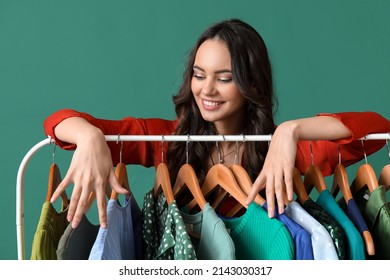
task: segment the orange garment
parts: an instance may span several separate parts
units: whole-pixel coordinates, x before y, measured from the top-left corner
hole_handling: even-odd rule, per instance
[[[336,118],[342,122],[351,132],[351,137],[332,141],[320,140],[312,141],[312,153],[314,158],[314,162],[322,170],[324,177],[333,174],[334,169],[338,162],[338,149],[339,143],[342,157],[342,163],[347,166],[357,162],[364,158],[364,152],[360,138],[368,134],[375,133],[386,133],[390,131],[390,121],[375,112],[344,112],[331,114],[327,113],[318,114],[321,116],[328,116]],[[47,118],[44,123],[44,127],[46,135],[52,137],[60,147],[69,150],[75,149],[75,145],[60,141],[54,134],[54,129],[58,123],[67,118],[74,117],[82,117],[95,126],[101,129],[105,135],[170,135],[174,132],[179,120],[168,120],[156,118],[143,119],[141,118],[127,117],[120,120],[109,120],[96,118],[86,113],[80,112],[70,109],[63,109],[54,113]],[[134,142],[124,142],[122,150],[122,161],[126,164],[139,164],[146,167],[157,166],[161,161],[161,142],[151,141],[136,141]],[[303,174],[308,165],[312,163],[310,148],[310,141],[298,141],[296,160],[296,167]],[[385,144],[385,140],[370,140],[363,143],[367,156],[381,149]],[[119,162],[120,146],[114,141],[108,143],[112,156],[114,166]],[[166,150],[167,145],[163,146]]]

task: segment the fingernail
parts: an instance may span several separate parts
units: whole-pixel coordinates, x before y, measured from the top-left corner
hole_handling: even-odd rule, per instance
[[[77,222],[72,222],[72,227],[73,229],[77,228],[79,223]]]

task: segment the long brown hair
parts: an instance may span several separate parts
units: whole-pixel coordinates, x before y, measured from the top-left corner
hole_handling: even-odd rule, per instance
[[[254,28],[239,19],[232,19],[217,23],[205,30],[196,43],[189,55],[183,78],[183,82],[177,94],[173,96],[176,113],[179,119],[179,123],[174,133],[178,135],[215,135],[216,132],[212,123],[205,121],[202,117],[194,99],[191,89],[191,82],[193,74],[193,67],[196,53],[201,44],[209,39],[217,39],[226,44],[231,56],[233,79],[246,101],[246,115],[242,131],[244,135],[263,135],[272,134],[275,128],[273,116],[273,106],[276,101],[274,97],[271,67],[266,46],[262,38]],[[249,142],[244,143],[243,165],[253,180],[257,177],[262,168],[269,144],[265,142]],[[189,151],[189,162],[193,167],[198,175],[200,181],[202,182],[207,171],[204,167],[209,158],[210,153],[215,143],[209,142],[189,142],[188,147]],[[167,159],[172,181],[176,178],[179,169],[186,161],[186,142],[170,142],[168,148]]]

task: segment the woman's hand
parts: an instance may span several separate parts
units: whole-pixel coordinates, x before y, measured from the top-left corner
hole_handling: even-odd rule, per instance
[[[268,215],[270,218],[274,217],[275,209],[276,205],[278,207],[278,213],[284,213],[284,203],[287,195],[288,202],[292,200],[293,196],[292,172],[295,165],[296,152],[298,139],[294,123],[290,122],[286,122],[279,126],[272,137],[267,155],[264,163],[263,168],[254,183],[250,194],[247,200],[247,204],[251,203],[257,193],[265,188],[266,190],[266,198],[268,211]]]
[[[121,187],[116,178],[112,162],[111,153],[102,132],[98,129],[88,123],[74,141],[77,145],[69,168],[66,175],[53,194],[51,201],[53,203],[72,182],[74,185],[67,216],[68,221],[72,223],[72,227],[76,228],[80,222],[82,217],[88,210],[88,201],[92,192],[95,192],[96,196],[99,215],[99,219],[101,227],[105,228],[107,220],[106,215],[106,192],[108,185],[118,193],[127,194],[127,190]],[[60,134],[65,132],[65,124],[60,128],[61,123],[58,130]],[[74,123],[73,129],[77,128],[80,123]],[[83,119],[81,123],[86,124]]]

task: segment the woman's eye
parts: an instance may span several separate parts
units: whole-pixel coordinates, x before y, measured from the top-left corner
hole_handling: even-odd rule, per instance
[[[199,80],[203,80],[205,77],[201,75],[197,74],[194,74],[193,77]]]
[[[232,81],[232,78],[219,78],[218,80],[223,83],[228,83]]]

